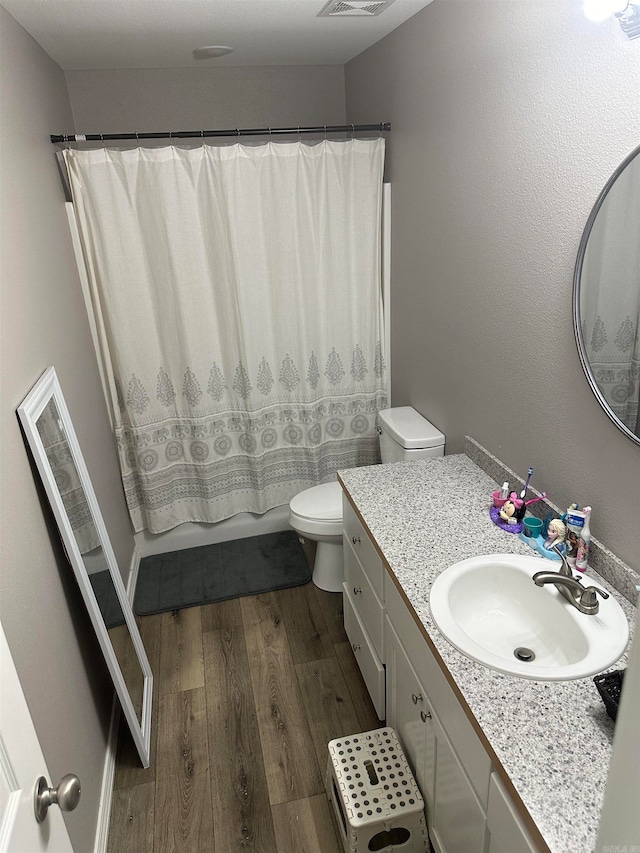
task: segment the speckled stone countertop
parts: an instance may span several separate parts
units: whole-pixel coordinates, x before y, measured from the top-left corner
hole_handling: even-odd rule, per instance
[[[433,580],[450,565],[473,556],[494,553],[534,554],[517,536],[503,532],[489,520],[489,507],[496,482],[465,455],[453,455],[437,459],[366,467],[338,472],[342,484],[392,571],[467,704],[466,713],[475,720],[552,853],[586,853],[595,849],[598,823],[612,747],[614,728],[591,677],[563,683],[525,680],[488,669],[458,652],[440,633],[432,620],[428,598]],[[635,608],[607,582],[590,569],[586,573],[616,597],[633,626]],[[624,657],[611,668],[624,666]]]

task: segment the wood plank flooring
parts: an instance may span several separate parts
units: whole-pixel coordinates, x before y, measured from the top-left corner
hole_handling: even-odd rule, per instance
[[[341,853],[324,789],[328,740],[380,726],[342,626],[342,595],[323,592],[310,583],[300,587],[137,619],[154,674],[151,767],[142,769],[125,723],[121,723],[107,853],[235,853]]]

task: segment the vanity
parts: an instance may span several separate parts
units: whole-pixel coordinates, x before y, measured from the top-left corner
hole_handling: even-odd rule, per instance
[[[490,496],[497,482],[465,454],[434,459],[342,471],[345,569],[343,596],[345,628],[378,716],[396,730],[425,800],[430,838],[437,853],[583,853],[595,849],[599,817],[611,753],[614,726],[590,677],[572,681],[535,681],[504,674],[486,667],[458,652],[437,629],[429,609],[430,588],[440,573],[456,562],[487,553],[533,554],[520,537],[500,531],[489,519]],[[631,622],[635,607],[591,569],[586,574],[616,598]]]

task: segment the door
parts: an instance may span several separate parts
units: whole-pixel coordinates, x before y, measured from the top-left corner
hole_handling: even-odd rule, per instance
[[[43,823],[37,823],[34,810],[34,792],[37,779],[44,775],[49,786],[58,784],[50,778],[31,717],[1,624],[0,626],[0,853],[74,853],[59,807],[51,806]]]

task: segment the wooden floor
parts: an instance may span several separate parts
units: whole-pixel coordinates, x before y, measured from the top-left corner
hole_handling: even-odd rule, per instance
[[[262,853],[341,853],[324,789],[328,740],[382,726],[375,714],[343,628],[341,595],[322,592],[310,583],[305,586],[138,619],[154,676],[151,767],[142,770],[126,726],[121,723],[107,853],[230,853],[235,850]]]

